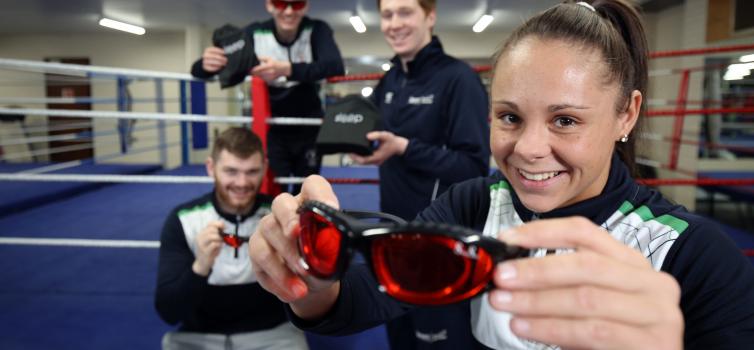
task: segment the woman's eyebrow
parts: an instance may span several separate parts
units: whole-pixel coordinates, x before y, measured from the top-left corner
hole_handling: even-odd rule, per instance
[[[548,105],[548,112],[555,112],[566,109],[589,109],[590,107],[565,103],[559,103],[561,104]],[[511,101],[505,100],[494,100],[492,105],[504,105],[511,109],[516,111],[520,110],[517,104]]]
[[[492,102],[495,105],[505,105],[509,107],[510,109],[515,110],[519,110],[518,105],[515,103],[510,101],[504,100],[497,100]]]
[[[588,109],[591,107],[576,105],[569,104],[567,103],[562,103],[564,104],[560,104],[552,105],[548,106],[548,111],[551,112],[556,112],[565,109]]]

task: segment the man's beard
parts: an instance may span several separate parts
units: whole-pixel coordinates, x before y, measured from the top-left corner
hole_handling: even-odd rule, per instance
[[[248,196],[248,200],[240,203],[236,203],[232,198],[229,192],[225,187],[221,187],[216,182],[216,191],[218,199],[221,203],[229,208],[233,209],[233,212],[237,214],[249,209],[254,201],[255,197],[253,188],[250,188],[251,195]]]

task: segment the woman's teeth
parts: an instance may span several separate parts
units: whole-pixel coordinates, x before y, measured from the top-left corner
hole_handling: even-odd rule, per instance
[[[551,178],[556,176],[561,173],[556,171],[557,172],[535,173],[529,173],[522,170],[519,170],[519,172],[525,179],[533,181],[543,181]]]

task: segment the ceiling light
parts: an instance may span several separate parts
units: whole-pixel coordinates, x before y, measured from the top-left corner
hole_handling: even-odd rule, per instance
[[[479,33],[485,30],[488,25],[493,21],[494,17],[488,14],[483,14],[474,25],[472,28],[473,32]]]
[[[354,29],[357,33],[362,33],[366,32],[367,28],[362,20],[358,15],[355,14],[349,18],[349,20],[352,25]]]
[[[754,69],[754,62],[750,62],[748,63],[732,64],[727,67],[727,70],[723,78],[725,80],[740,80],[747,76],[751,74],[751,70]]]
[[[102,18],[99,22],[99,25],[110,28],[131,33],[137,35],[141,35],[145,34],[145,29],[141,27],[121,22],[106,18]]]
[[[361,93],[363,97],[367,97],[371,96],[373,92],[373,88],[371,87],[364,87],[361,91]]]
[[[754,54],[748,54],[750,55],[745,55],[740,57],[740,62],[754,62]]]
[[[392,67],[391,64],[387,63],[383,63],[381,66],[381,69],[384,71],[389,71],[391,68]]]

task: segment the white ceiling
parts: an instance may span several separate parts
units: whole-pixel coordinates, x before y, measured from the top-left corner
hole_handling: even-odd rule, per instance
[[[198,25],[211,29],[229,23],[241,26],[255,20],[270,18],[264,7],[264,0],[0,0],[0,34],[82,33],[109,30],[98,26],[97,22],[102,16],[146,27],[147,34],[151,32],[181,31],[188,27]],[[508,30],[521,23],[523,19],[558,2],[558,0],[438,0],[438,18],[437,30],[442,31],[469,28],[483,14],[488,3],[495,20],[490,28],[494,30]],[[376,0],[350,0],[342,1],[310,0],[310,16],[326,20],[335,30],[349,28],[348,16],[355,10],[361,15],[370,30],[378,30],[379,18],[376,8]]]

